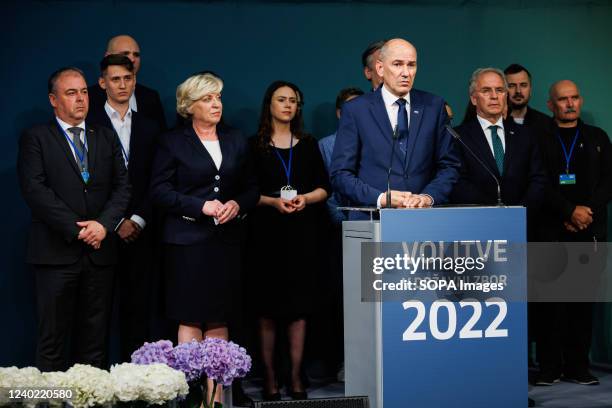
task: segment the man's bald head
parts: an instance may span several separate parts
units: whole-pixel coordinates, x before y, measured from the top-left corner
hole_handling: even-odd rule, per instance
[[[559,92],[559,91],[564,89],[571,88],[575,89],[578,94],[579,92],[577,85],[572,81],[570,80],[561,80],[552,84],[549,89],[549,99],[553,99]]]
[[[560,127],[573,127],[577,125],[577,122],[580,117],[583,100],[578,87],[575,83],[569,80],[562,80],[554,83],[549,90],[549,99],[547,103],[549,109],[553,114],[555,120]]]
[[[141,59],[139,46],[135,39],[128,35],[119,35],[112,38],[108,41],[107,47],[105,55],[115,54],[119,54],[127,56],[131,60],[134,65],[134,73],[137,74],[140,68]]]
[[[381,49],[378,60],[376,64],[376,70],[378,75],[383,77],[385,88],[399,98],[407,95],[412,88],[417,68],[417,53],[416,49],[412,44],[405,40],[397,38],[387,41]]]
[[[401,50],[411,50],[414,54],[416,59],[417,52],[415,47],[409,42],[403,39],[399,38],[395,38],[388,41],[384,44],[380,51],[379,59],[383,61],[394,51]]]

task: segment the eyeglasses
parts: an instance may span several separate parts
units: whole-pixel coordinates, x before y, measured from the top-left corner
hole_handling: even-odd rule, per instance
[[[504,95],[508,91],[504,88],[490,88],[486,87],[479,90],[478,92],[487,97],[491,96],[494,94]]]

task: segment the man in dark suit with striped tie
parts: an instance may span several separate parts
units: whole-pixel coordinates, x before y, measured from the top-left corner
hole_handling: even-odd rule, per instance
[[[114,229],[124,213],[130,199],[130,190],[126,170],[117,136],[110,130],[90,125],[86,120],[89,105],[87,87],[83,73],[77,68],[69,67],[53,72],[48,81],[49,99],[54,111],[54,117],[49,123],[26,130],[20,138],[17,164],[20,187],[24,198],[33,213],[25,261],[32,265],[35,275],[38,318],[38,335],[36,365],[43,371],[65,370],[69,363],[82,363],[100,367],[106,363],[107,329],[110,312],[113,276],[117,255]],[[69,343],[72,349],[68,357],[64,351]]]

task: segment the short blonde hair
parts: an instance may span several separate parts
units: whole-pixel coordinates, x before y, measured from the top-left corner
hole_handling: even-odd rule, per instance
[[[191,116],[189,109],[193,103],[199,100],[208,94],[217,93],[221,93],[223,86],[223,81],[216,76],[210,73],[206,73],[202,74],[196,74],[190,77],[177,87],[176,96],[177,106],[176,104],[177,113],[186,118]]]

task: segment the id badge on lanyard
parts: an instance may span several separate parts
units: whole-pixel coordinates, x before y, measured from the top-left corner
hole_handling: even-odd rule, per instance
[[[84,144],[83,151],[80,155],[76,146],[72,140],[67,134],[63,128],[57,123],[58,126],[64,135],[68,142],[72,147],[75,155],[79,161],[81,165],[81,175],[83,180],[86,185],[90,178],[90,174],[85,164],[85,159],[87,152],[88,148],[86,128],[84,130]]]
[[[576,129],[576,133],[572,142],[569,152],[567,150],[565,145],[558,132],[556,133],[560,143],[563,150],[564,155],[566,163],[565,172],[559,175],[559,185],[575,185],[577,181],[575,173],[570,173],[569,170],[571,160],[577,140],[579,136],[579,129]]]
[[[296,197],[298,193],[296,189],[291,186],[290,181],[292,166],[292,162],[293,154],[292,156],[293,148],[293,136],[292,134],[291,139],[289,157],[288,165],[284,160],[276,148],[274,150],[282,165],[284,169],[287,180],[287,185],[281,187],[280,192],[280,198],[287,200],[291,200]]]

